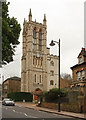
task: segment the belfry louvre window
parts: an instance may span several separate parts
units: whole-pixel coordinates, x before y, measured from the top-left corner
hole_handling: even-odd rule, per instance
[[[33,56],[33,66],[35,63],[35,56]]]
[[[42,47],[42,34],[40,29],[39,34],[39,51],[41,51]]]
[[[33,33],[33,50],[36,50],[36,30],[34,28]]]

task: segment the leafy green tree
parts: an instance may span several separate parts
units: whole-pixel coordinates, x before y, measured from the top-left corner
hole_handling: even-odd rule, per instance
[[[6,64],[12,61],[13,61],[13,55],[15,55],[15,49],[20,42],[18,40],[20,34],[21,28],[21,27],[16,18],[12,17],[12,18],[9,17],[8,10],[8,5],[11,3],[7,2],[9,3],[5,2],[3,2],[2,5],[2,63]]]

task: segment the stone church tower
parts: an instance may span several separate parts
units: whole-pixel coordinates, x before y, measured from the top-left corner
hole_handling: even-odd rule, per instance
[[[38,90],[44,91],[48,91],[50,89],[54,88],[58,88],[58,56],[50,55],[50,50],[51,49],[47,48],[47,30],[46,19],[46,15],[44,15],[43,24],[41,23],[36,22],[36,20],[34,21],[32,21],[32,15],[31,10],[30,8],[29,17],[29,21],[26,21],[24,18],[23,29],[23,39],[22,58],[22,62],[21,79],[21,92],[32,92]]]
[[[31,9],[30,10],[29,15],[29,19],[28,23],[24,18],[23,29],[23,50],[22,61],[22,65],[21,82],[21,91],[26,92],[31,92],[38,88],[42,90],[42,91],[46,91],[47,89],[47,67],[46,69],[47,63],[46,65],[47,61],[46,46],[47,39],[46,41],[47,32],[46,17],[44,14],[43,24],[36,22],[36,19],[34,23],[32,20],[32,16]]]

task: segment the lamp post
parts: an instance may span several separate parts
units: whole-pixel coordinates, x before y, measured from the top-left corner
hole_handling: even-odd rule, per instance
[[[59,85],[58,83],[59,87],[58,85],[59,89],[59,94],[60,92],[60,40],[59,38],[59,42],[55,41],[52,40],[50,44],[50,46],[54,46],[56,42],[59,46]],[[60,112],[60,102],[58,102],[58,112]],[[60,98],[60,95],[59,96]]]

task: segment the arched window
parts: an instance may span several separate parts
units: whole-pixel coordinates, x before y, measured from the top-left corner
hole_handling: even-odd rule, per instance
[[[40,76],[40,83],[42,83],[41,74]]]
[[[50,85],[54,85],[54,81],[52,79],[50,82]]]
[[[35,75],[35,84],[36,82],[36,73]]]
[[[54,62],[52,60],[50,63],[51,66],[54,66]]]
[[[36,65],[36,59],[34,55],[33,58],[33,65]]]
[[[54,71],[52,69],[50,72],[50,76],[54,76]]]
[[[33,50],[36,50],[36,29],[34,29],[33,32]]]
[[[39,51],[41,51],[42,47],[42,33],[40,29],[39,34]]]

